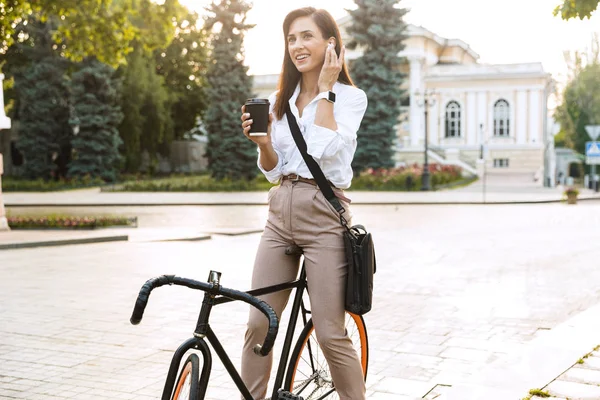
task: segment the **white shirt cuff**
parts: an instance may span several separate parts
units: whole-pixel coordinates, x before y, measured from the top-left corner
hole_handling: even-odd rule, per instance
[[[278,157],[278,161],[276,166],[271,170],[267,171],[261,166],[260,161],[260,150],[258,147],[258,156],[257,165],[261,172],[264,174],[268,181],[274,184],[279,182],[280,177],[282,176],[283,158],[280,152],[274,149]]]

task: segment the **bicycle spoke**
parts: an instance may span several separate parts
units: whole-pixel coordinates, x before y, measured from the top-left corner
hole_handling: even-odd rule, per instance
[[[293,393],[300,395],[306,400],[340,400],[330,373],[329,367],[316,338],[316,332],[312,330],[305,342],[300,354],[297,355],[298,359],[295,371],[295,378],[291,385]],[[355,350],[359,359],[362,359],[363,355],[361,332],[354,319],[348,314],[345,323],[345,332],[352,342]]]

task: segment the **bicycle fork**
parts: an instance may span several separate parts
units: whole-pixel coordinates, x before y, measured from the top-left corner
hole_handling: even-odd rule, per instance
[[[172,359],[167,377],[161,398],[161,400],[170,400],[177,377],[177,375],[181,361],[186,352],[192,349],[198,350],[202,353],[203,359],[203,363],[202,370],[199,382],[199,399],[204,399],[210,375],[212,364],[212,357],[209,348],[204,339],[195,337],[189,339],[180,346],[175,352]]]

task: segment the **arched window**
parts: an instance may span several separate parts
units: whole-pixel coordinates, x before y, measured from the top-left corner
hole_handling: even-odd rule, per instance
[[[456,101],[452,101],[447,104],[446,108],[445,125],[445,137],[449,138],[461,136],[461,112],[460,105]]]
[[[509,136],[509,131],[510,111],[508,102],[504,99],[500,99],[495,103],[494,108],[494,136]]]

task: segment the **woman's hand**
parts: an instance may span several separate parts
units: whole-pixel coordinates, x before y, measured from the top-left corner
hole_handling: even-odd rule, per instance
[[[330,42],[326,51],[324,63],[318,80],[318,87],[320,92],[328,91],[332,89],[338,78],[344,64],[345,50],[345,46],[342,46],[339,57],[336,55],[334,43]]]
[[[245,105],[241,107],[242,113],[241,117],[242,123],[243,132],[246,137],[261,147],[271,144],[271,127],[273,119],[273,115],[270,113],[267,131],[267,136],[250,136],[249,133],[253,121],[254,120],[250,119],[250,114],[245,112]]]

